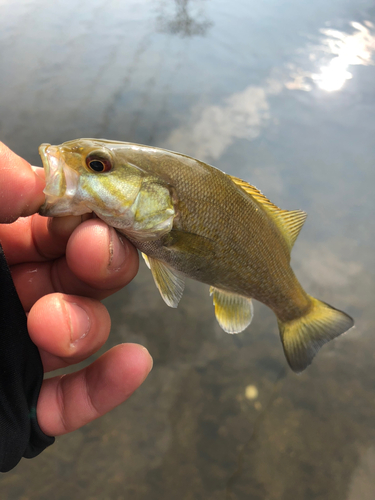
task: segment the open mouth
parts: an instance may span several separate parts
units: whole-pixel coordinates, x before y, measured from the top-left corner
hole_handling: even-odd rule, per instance
[[[44,192],[46,195],[46,202],[49,197],[60,197],[64,195],[66,188],[66,184],[64,170],[62,165],[61,156],[58,148],[49,144],[43,144],[39,147],[39,151],[42,161],[44,170],[45,170],[46,185]]]
[[[45,173],[46,185],[44,191],[45,197],[45,201],[39,210],[39,214],[46,216],[80,215],[81,214],[91,212],[91,210],[81,205],[76,198],[77,191],[79,184],[79,174],[67,165],[61,153],[60,147],[47,144],[42,144],[39,149]]]

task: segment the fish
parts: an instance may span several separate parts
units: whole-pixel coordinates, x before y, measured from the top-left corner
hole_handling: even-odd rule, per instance
[[[349,315],[307,294],[298,281],[290,265],[291,250],[306,218],[306,213],[300,210],[282,210],[274,204],[257,188],[204,162],[186,155],[151,146],[100,139],[75,139],[59,145],[42,144],[39,149],[46,175],[45,200],[38,213],[50,217],[85,214],[91,212],[125,236],[141,253],[166,304],[176,308],[183,294],[186,277],[209,285],[218,323],[225,332],[232,334],[241,332],[249,326],[253,317],[253,298],[272,309],[276,316],[282,344],[287,361],[294,372],[302,372],[312,361],[317,352],[324,344],[350,329],[355,323]]]

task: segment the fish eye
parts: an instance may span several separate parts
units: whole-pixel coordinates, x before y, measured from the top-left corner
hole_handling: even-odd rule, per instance
[[[89,170],[96,173],[102,173],[110,171],[112,167],[112,163],[110,157],[101,152],[94,152],[89,154],[86,158],[86,164]]]

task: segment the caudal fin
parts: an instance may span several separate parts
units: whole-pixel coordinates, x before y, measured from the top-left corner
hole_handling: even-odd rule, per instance
[[[302,317],[285,323],[278,321],[279,328],[285,354],[288,362],[293,371],[300,372],[304,370],[312,361],[314,357],[323,345],[351,328],[354,324],[353,319],[345,313],[332,307],[327,304],[311,297],[312,305],[310,311]]]

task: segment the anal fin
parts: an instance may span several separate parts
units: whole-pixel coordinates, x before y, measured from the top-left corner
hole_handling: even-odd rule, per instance
[[[213,301],[215,308],[215,313],[218,323],[225,332],[232,334],[242,332],[251,322],[253,315],[253,306],[251,298],[247,298],[239,295],[221,290],[214,287],[210,287],[210,293],[213,297]]]
[[[173,308],[176,308],[183,294],[185,283],[184,278],[177,272],[164,263],[156,259],[150,257],[142,253],[142,255],[147,265],[151,271],[156,285],[163,299],[167,305]]]

